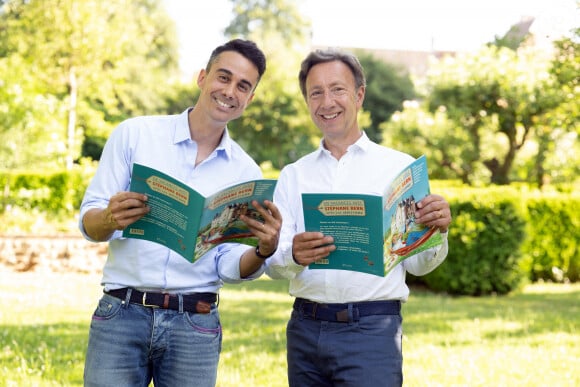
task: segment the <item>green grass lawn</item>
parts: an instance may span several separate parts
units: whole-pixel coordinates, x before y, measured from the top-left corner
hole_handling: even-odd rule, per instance
[[[414,289],[404,309],[404,348],[405,386],[580,386],[580,374],[577,370],[580,359],[580,285],[539,285],[527,286],[522,292],[502,297],[448,297]],[[83,360],[91,314],[101,291],[97,275],[41,273],[0,272],[0,386],[82,386]],[[287,294],[287,284],[283,281],[273,281],[266,278],[240,285],[228,286],[221,292],[220,311],[224,328],[224,338],[218,378],[219,387],[242,386],[286,387],[285,360],[285,329],[292,301]]]

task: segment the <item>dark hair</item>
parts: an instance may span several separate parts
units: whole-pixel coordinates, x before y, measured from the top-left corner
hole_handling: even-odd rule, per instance
[[[253,63],[258,70],[259,75],[258,80],[260,80],[266,69],[266,59],[264,54],[260,49],[253,41],[240,39],[233,39],[222,45],[215,48],[211,54],[206,67],[206,71],[209,72],[211,67],[215,62],[221,53],[228,51],[234,51],[240,54]]]
[[[366,81],[363,68],[356,56],[350,53],[333,49],[318,49],[311,52],[302,62],[299,74],[299,83],[302,94],[306,100],[306,79],[308,74],[312,67],[318,64],[327,62],[338,61],[342,62],[349,67],[354,77],[356,87],[366,86]]]

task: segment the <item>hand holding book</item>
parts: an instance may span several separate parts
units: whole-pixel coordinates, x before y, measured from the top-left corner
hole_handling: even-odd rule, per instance
[[[264,208],[257,209],[252,203],[261,203],[272,201],[276,180],[270,179],[263,179],[244,182],[223,189],[209,197],[205,197],[184,183],[154,169],[138,164],[134,164],[131,178],[130,191],[147,195],[150,212],[124,230],[123,236],[127,238],[143,239],[161,244],[175,251],[189,261],[194,262],[216,245],[227,242],[234,242],[257,246],[258,239],[245,221],[240,218],[244,215],[246,220],[252,219],[257,229],[264,221],[263,215],[272,213]]]
[[[388,187],[383,196],[356,194],[314,193],[302,194],[302,200],[306,231],[315,231],[333,237],[336,249],[326,258],[320,259],[310,264],[309,269],[329,269],[350,270],[382,276],[386,275],[401,261],[419,252],[441,244],[442,240],[437,227],[442,227],[447,220],[441,217],[441,210],[434,211],[438,196],[431,195],[421,210],[415,205],[430,194],[426,159],[423,155],[398,174]]]

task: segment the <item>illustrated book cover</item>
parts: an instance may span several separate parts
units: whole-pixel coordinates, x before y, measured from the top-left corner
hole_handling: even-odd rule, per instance
[[[262,204],[265,199],[272,200],[276,179],[262,179],[244,182],[223,189],[209,197],[205,197],[184,183],[159,171],[140,164],[133,164],[130,191],[146,194],[151,211],[146,215],[123,230],[123,237],[142,239],[158,243],[170,248],[190,262],[194,262],[213,247],[226,242],[235,242],[255,246],[258,242],[249,229],[239,218],[243,214],[262,220],[260,215],[250,203],[255,200]]]
[[[315,193],[302,193],[302,200],[306,231],[318,231],[334,237],[337,249],[326,258],[309,265],[309,269],[328,269],[351,270],[385,277],[398,263],[411,256],[442,243],[442,239],[438,230],[415,223],[414,211],[417,203],[430,193],[427,164],[425,156],[421,156],[399,173],[387,188],[383,196],[359,194]]]

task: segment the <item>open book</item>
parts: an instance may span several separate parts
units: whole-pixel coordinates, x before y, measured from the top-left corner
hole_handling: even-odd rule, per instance
[[[427,165],[425,156],[421,156],[402,171],[387,188],[383,196],[358,194],[322,193],[302,193],[302,201],[306,231],[318,231],[334,237],[337,249],[326,258],[309,265],[309,269],[331,269],[350,270],[382,276],[386,275],[401,261],[424,250],[442,244],[442,239],[438,230],[415,223],[414,211],[418,202],[430,193]]]
[[[190,262],[194,262],[209,250],[219,244],[226,242],[235,242],[255,246],[258,242],[244,222],[238,218],[243,214],[262,220],[260,215],[251,204],[254,199],[261,203],[266,199],[272,200],[276,179],[263,179],[244,182],[226,188],[206,198],[186,184],[159,171],[139,164],[133,164],[130,191],[146,194],[151,211],[146,215],[123,230],[123,237],[142,239],[162,244],[178,253]]]

